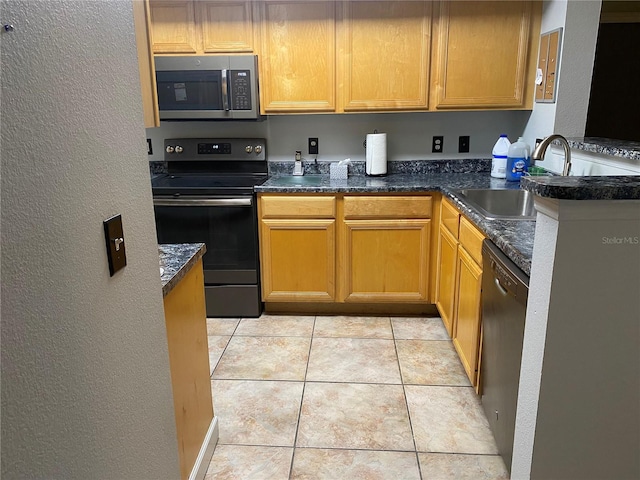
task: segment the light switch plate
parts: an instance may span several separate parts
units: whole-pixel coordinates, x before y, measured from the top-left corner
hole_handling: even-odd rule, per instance
[[[123,233],[122,220],[121,215],[116,215],[103,222],[105,235],[107,254],[110,272],[110,276],[112,276],[118,271],[126,266],[126,253]]]

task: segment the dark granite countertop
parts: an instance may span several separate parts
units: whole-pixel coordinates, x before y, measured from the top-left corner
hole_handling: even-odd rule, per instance
[[[306,175],[302,177],[295,177],[288,175],[270,177],[266,182],[253,188],[259,193],[355,193],[414,192],[439,191],[443,188],[453,189],[474,188],[519,188],[519,182],[507,182],[503,179],[491,178],[489,172],[477,173],[391,174],[379,177],[373,177],[362,175],[351,175],[345,180],[335,180],[326,175]]]
[[[191,269],[206,251],[205,243],[185,243],[183,244],[161,244],[158,246],[159,256],[159,264],[164,270],[161,276],[163,291],[163,296],[167,295]]]
[[[640,142],[612,139],[597,137],[586,137],[582,138],[568,138],[567,140],[571,148],[602,154],[611,155],[640,161]]]
[[[331,180],[327,175],[307,175],[306,177],[318,177],[306,181],[315,184],[301,185],[292,184],[291,176],[273,176],[262,185],[255,187],[256,192],[263,193],[373,193],[396,192],[440,192],[452,200],[460,210],[520,268],[528,275],[530,275],[535,227],[535,220],[488,220],[456,194],[456,189],[473,188],[517,189],[521,187],[518,182],[510,182],[490,177],[489,172],[477,173],[399,174],[393,174],[382,177],[369,177],[361,175],[354,175],[345,180]]]
[[[640,199],[640,175],[636,176],[568,176],[540,177],[523,177],[521,182],[522,188],[542,197],[553,198],[563,200],[635,200]]]

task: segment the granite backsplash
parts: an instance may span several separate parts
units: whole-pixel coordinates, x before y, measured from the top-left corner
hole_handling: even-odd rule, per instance
[[[480,159],[454,159],[432,160],[392,161],[387,162],[387,174],[426,174],[449,173],[481,173],[490,172],[492,159],[482,158]],[[319,174],[328,175],[331,162],[306,160],[303,162],[306,174]],[[294,161],[282,162],[268,162],[268,172],[270,176],[281,175],[290,175],[293,169]],[[168,173],[167,162],[149,162],[151,176]],[[349,175],[365,175],[365,161],[352,161],[349,166]]]

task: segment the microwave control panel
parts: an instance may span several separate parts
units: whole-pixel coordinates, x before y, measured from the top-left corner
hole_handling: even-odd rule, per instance
[[[251,93],[251,74],[249,70],[231,70],[230,75],[231,107],[232,110],[252,110]]]

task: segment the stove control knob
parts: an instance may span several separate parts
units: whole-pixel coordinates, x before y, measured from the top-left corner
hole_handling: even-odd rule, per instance
[[[245,152],[247,153],[251,153],[253,150],[253,146],[249,145],[248,144],[245,148]]]
[[[182,147],[178,145],[175,148],[175,152],[178,153],[182,153],[183,151],[183,147]]]
[[[169,153],[173,153],[174,151],[174,147],[170,145],[169,144],[166,148],[166,152]]]
[[[254,150],[256,154],[260,154],[262,152],[263,148],[261,145],[256,145]]]

